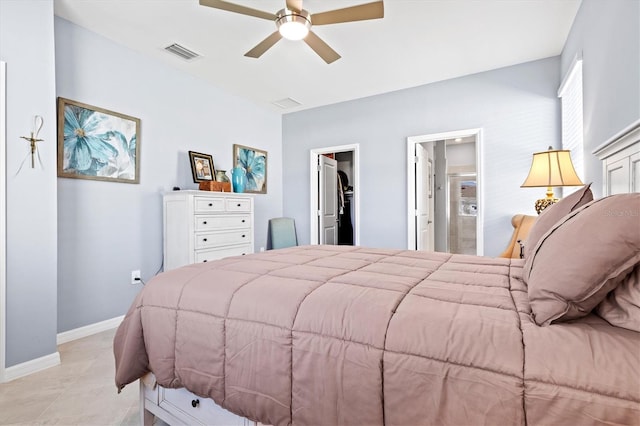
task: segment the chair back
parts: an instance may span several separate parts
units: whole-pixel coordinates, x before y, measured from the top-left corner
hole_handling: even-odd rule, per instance
[[[283,218],[274,218],[269,220],[269,229],[268,234],[270,242],[269,248],[273,249],[286,248],[288,247],[297,246],[297,238],[294,219],[282,217]]]

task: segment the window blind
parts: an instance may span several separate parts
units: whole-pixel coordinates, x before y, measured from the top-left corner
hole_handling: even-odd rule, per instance
[[[584,159],[583,136],[583,94],[582,71],[582,59],[576,58],[569,69],[558,91],[558,95],[561,99],[562,131],[562,149],[571,150],[571,157],[577,174],[584,183]],[[563,195],[565,196],[580,188],[576,187],[568,187],[563,189]]]

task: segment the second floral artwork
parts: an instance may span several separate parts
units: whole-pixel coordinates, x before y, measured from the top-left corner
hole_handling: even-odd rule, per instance
[[[243,192],[254,193],[267,193],[267,152],[246,146],[234,144],[233,151],[233,161],[234,167],[239,167],[243,168],[246,174],[246,185]]]

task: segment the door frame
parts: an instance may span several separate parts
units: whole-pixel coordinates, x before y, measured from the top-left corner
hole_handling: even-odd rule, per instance
[[[475,136],[476,155],[477,193],[478,213],[476,219],[476,239],[477,255],[482,256],[484,252],[484,232],[483,227],[484,221],[483,208],[484,204],[483,193],[483,179],[482,128],[470,129],[414,136],[407,137],[407,161],[406,165],[407,171],[407,248],[412,251],[416,245],[416,231],[415,216],[416,212],[415,197],[415,181],[416,177],[414,164],[415,154],[415,145],[423,143],[468,136]]]
[[[354,208],[354,245],[360,245],[360,197],[361,189],[359,183],[360,179],[359,174],[360,163],[359,154],[359,144],[350,144],[312,149],[310,149],[310,164],[309,168],[310,172],[310,202],[309,206],[310,220],[310,244],[315,245],[319,244],[318,239],[318,228],[319,224],[318,213],[319,209],[318,202],[318,157],[324,154],[346,152],[353,152],[353,168],[352,185],[355,189],[353,198]]]
[[[7,127],[6,114],[6,62],[0,60],[0,130],[0,166],[0,383],[5,382],[6,376],[5,372],[6,354],[6,272],[7,268],[6,255],[6,131]]]

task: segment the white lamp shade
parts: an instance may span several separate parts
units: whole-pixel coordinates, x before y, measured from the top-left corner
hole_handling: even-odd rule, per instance
[[[534,153],[530,171],[526,179],[520,187],[544,187],[567,186],[579,186],[584,184],[577,175],[572,162],[569,150],[553,150],[551,149],[547,151]]]

